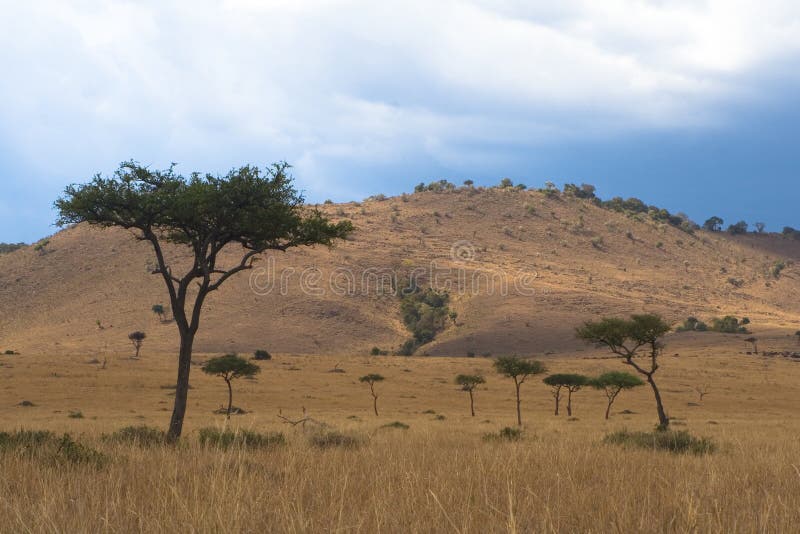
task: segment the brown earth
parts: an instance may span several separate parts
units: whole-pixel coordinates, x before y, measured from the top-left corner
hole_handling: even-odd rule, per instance
[[[572,337],[575,325],[598,316],[648,311],[661,313],[677,324],[691,314],[704,320],[727,314],[750,317],[752,331],[759,336],[787,336],[800,329],[799,241],[773,234],[735,236],[699,231],[693,236],[673,227],[599,208],[587,201],[563,196],[551,199],[535,191],[462,189],[446,193],[422,193],[378,201],[319,206],[335,218],[351,218],[358,229],[352,238],[330,250],[320,247],[273,254],[257,265],[286,277],[286,292],[277,285],[267,296],[250,288],[267,280],[259,269],[239,275],[208,300],[195,347],[199,353],[250,352],[260,347],[275,353],[314,354],[366,354],[372,346],[394,351],[409,335],[400,320],[398,297],[378,291],[377,275],[389,270],[402,274],[422,268],[425,281],[436,278],[438,287],[451,282],[451,304],[459,319],[418,352],[434,355],[575,353],[586,349]],[[151,248],[125,231],[78,226],[54,234],[43,254],[28,247],[0,257],[0,348],[32,354],[70,354],[91,357],[128,355],[132,350],[126,334],[137,329],[147,333],[143,354],[169,354],[178,349],[175,324],[161,323],[150,310],[153,303],[169,304],[161,278],[150,273],[154,262]],[[174,271],[189,258],[183,249],[168,249]],[[777,279],[770,271],[778,260],[788,264]],[[354,291],[343,291],[347,273],[353,273]],[[233,250],[228,261],[237,261]],[[333,278],[340,290],[330,287]]]

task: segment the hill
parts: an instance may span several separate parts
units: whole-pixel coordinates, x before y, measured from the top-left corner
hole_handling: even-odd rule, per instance
[[[334,218],[350,218],[358,228],[352,238],[331,250],[315,248],[275,254],[230,282],[210,298],[195,347],[198,352],[251,351],[259,347],[278,353],[365,354],[374,346],[393,352],[410,336],[401,320],[399,299],[388,290],[387,273],[398,273],[399,281],[416,272],[421,282],[450,288],[450,305],[459,318],[417,352],[434,355],[571,353],[585,348],[571,334],[581,321],[603,315],[658,311],[677,324],[692,315],[704,320],[730,314],[751,319],[754,330],[793,334],[800,327],[799,240],[775,234],[734,235],[700,230],[693,234],[646,217],[612,211],[577,197],[514,189],[459,189],[319,207]],[[147,331],[146,352],[168,354],[178,348],[175,326],[160,322],[150,310],[153,303],[169,304],[161,279],[152,274],[152,250],[125,231],[79,225],[54,234],[42,251],[29,246],[0,256],[0,348],[28,353],[125,354],[131,351],[126,335],[133,330]],[[167,251],[175,271],[189,259],[185,251],[173,247]],[[270,291],[263,285],[272,278]]]

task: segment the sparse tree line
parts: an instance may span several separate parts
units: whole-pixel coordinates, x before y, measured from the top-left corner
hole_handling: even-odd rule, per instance
[[[132,230],[138,239],[150,243],[157,266],[152,272],[163,280],[168,294],[171,314],[180,339],[174,407],[166,436],[173,443],[180,438],[186,412],[193,347],[206,298],[236,274],[252,268],[254,260],[266,252],[320,244],[328,247],[352,234],[353,226],[349,220],[332,221],[315,208],[306,206],[303,197],[293,187],[288,164],[280,162],[263,169],[245,165],[222,176],[194,173],[187,178],[176,173],[173,165],[165,170],[153,170],[132,161],[123,163],[112,177],[95,176],[88,184],[69,186],[55,204],[60,226],[81,223]],[[608,318],[582,325],[576,335],[586,342],[605,347],[638,373],[653,390],[660,428],[666,430],[670,423],[655,381],[662,336],[671,329],[658,315],[634,315],[630,319]],[[454,323],[457,316],[447,306],[447,295],[413,288],[401,302],[405,323],[413,335],[414,346],[431,340],[450,318]],[[590,380],[579,375],[553,375],[547,379],[559,403],[562,390],[567,393],[567,411],[572,410],[571,395],[587,384],[604,390],[609,400],[607,412],[621,391],[637,385],[636,376],[624,374],[607,374]],[[546,373],[543,363],[511,356],[498,358],[494,363],[497,372],[514,380],[517,422],[522,425],[521,388],[529,377]],[[232,412],[233,380],[257,374],[258,366],[233,354],[206,361],[203,372],[221,377],[227,383],[229,394],[227,416]],[[624,201],[611,200],[606,207],[650,213],[651,217],[677,223],[665,210],[658,210],[631,199]],[[192,253],[188,264],[174,264],[163,251],[165,242],[182,246]],[[378,383],[385,379],[379,374],[361,376],[360,381],[369,386],[374,412],[378,414]],[[461,375],[456,381],[470,396],[471,408],[474,412],[474,392],[484,377]],[[564,193],[597,202],[593,186],[568,186]],[[129,335],[138,356],[146,335],[137,331]],[[441,191],[455,188],[444,180],[425,186],[425,190]],[[230,265],[222,263],[223,251],[239,252],[239,260]],[[551,182],[542,191],[552,198],[561,194]],[[152,312],[165,321],[166,307],[154,304]],[[523,189],[505,178],[499,186],[504,189]]]

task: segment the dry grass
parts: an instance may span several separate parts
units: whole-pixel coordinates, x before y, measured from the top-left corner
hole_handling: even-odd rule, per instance
[[[0,391],[0,420],[5,430],[21,426],[68,432],[111,459],[102,467],[48,461],[15,452],[0,453],[0,530],[26,532],[188,532],[449,532],[791,532],[800,521],[800,429],[795,408],[800,392],[800,363],[742,355],[738,339],[711,335],[707,338],[673,336],[659,374],[666,405],[678,429],[713,438],[720,448],[715,454],[700,456],[632,449],[602,443],[605,434],[619,429],[651,430],[656,419],[650,394],[645,388],[621,394],[610,421],[603,421],[604,399],[599,391],[581,391],[574,396],[576,420],[553,416],[548,389],[538,380],[523,385],[524,439],[516,443],[482,438],[514,421],[512,384],[494,375],[486,359],[275,356],[257,381],[239,381],[233,400],[249,412],[233,419],[231,426],[263,432],[284,432],[287,444],[258,448],[233,447],[223,450],[199,446],[197,429],[225,422],[211,413],[225,398],[224,385],[195,372],[185,439],[179,447],[156,446],[140,447],[101,439],[101,435],[131,423],[165,426],[173,365],[167,356],[139,361],[113,360],[104,371],[87,364],[79,357],[61,359],[55,369],[51,357],[19,356],[5,358],[14,367],[3,369]],[[279,406],[285,415],[299,417],[304,406],[311,417],[360,440],[356,446],[319,448],[310,442],[316,425],[289,427],[276,417]],[[623,367],[615,359],[549,359],[551,370],[593,373]],[[476,394],[477,418],[468,417],[468,398],[451,383],[458,372],[483,372],[489,380]],[[366,372],[379,372],[388,378],[379,389],[382,418],[371,416],[371,398],[357,377]],[[700,380],[712,385],[701,405],[690,386]],[[395,420],[410,425],[410,429],[381,428]],[[68,410],[82,409],[85,419],[69,419]],[[15,406],[23,397],[35,402],[35,407]],[[346,373],[327,373],[338,361]]]

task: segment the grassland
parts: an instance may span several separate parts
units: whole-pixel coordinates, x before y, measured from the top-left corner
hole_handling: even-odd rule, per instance
[[[211,412],[226,401],[225,384],[194,370],[185,438],[178,447],[145,447],[107,442],[100,436],[128,425],[166,426],[175,363],[169,354],[145,354],[140,361],[111,357],[104,369],[81,355],[24,354],[0,357],[0,431],[24,427],[64,432],[105,454],[109,461],[101,467],[48,461],[17,451],[0,452],[0,530],[16,532],[447,532],[792,532],[800,520],[800,428],[795,411],[800,392],[800,362],[744,354],[747,345],[738,337],[710,334],[669,335],[659,380],[675,428],[714,439],[719,448],[715,454],[700,456],[631,449],[603,443],[603,436],[618,429],[651,430],[656,420],[651,394],[646,388],[622,393],[607,422],[602,419],[606,401],[601,393],[585,389],[574,396],[575,419],[554,416],[548,388],[537,379],[523,385],[524,438],[519,442],[486,441],[484,435],[514,423],[513,385],[492,372],[489,359],[279,355],[265,363],[258,379],[237,382],[233,402],[249,412],[233,418],[229,427],[284,432],[287,444],[258,449],[200,447],[196,434],[200,427],[226,425],[224,418]],[[600,351],[589,350],[545,360],[553,372],[595,373],[624,366]],[[362,440],[361,446],[319,448],[310,443],[314,425],[284,425],[276,414],[300,419],[303,409],[314,419]],[[488,383],[476,392],[476,418],[469,417],[467,396],[451,383],[456,373],[484,373]],[[373,416],[369,391],[356,378],[372,371],[387,377],[378,387],[381,417]],[[759,334],[767,350],[795,350],[796,342],[788,331]],[[701,403],[693,387],[702,385],[709,391]],[[407,430],[383,426],[395,420],[410,425]],[[35,406],[16,406],[25,399]],[[69,417],[79,410],[84,418]]]

